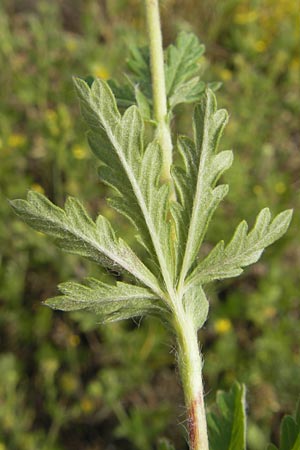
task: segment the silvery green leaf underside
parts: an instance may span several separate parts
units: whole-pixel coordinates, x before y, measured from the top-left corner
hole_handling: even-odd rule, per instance
[[[286,231],[290,223],[292,216],[292,210],[287,210],[279,214],[271,221],[271,214],[269,209],[265,208],[258,215],[253,229],[248,234],[248,224],[243,220],[238,226],[229,244],[225,247],[224,241],[220,241],[211,251],[205,259],[199,263],[190,276],[187,281],[187,285],[192,285],[196,283],[204,284],[213,281],[233,277],[240,275],[245,267],[254,263],[259,259],[265,248],[272,244],[282,236]]]
[[[194,142],[186,138],[180,138],[178,142],[178,149],[183,161],[183,167],[176,166],[173,171],[173,176],[178,200],[173,205],[173,215],[176,225],[178,244],[178,269],[182,283],[197,256],[209,223],[215,210],[228,191],[228,185],[216,185],[218,180],[225,170],[231,166],[233,158],[231,151],[224,151],[217,153],[219,141],[228,118],[227,111],[217,109],[216,99],[212,91],[207,90],[202,98],[201,103],[196,107],[194,115]]]
[[[167,316],[168,310],[163,302],[148,289],[138,286],[136,286],[122,282],[117,282],[116,285],[109,285],[93,278],[87,278],[84,285],[76,282],[66,282],[59,285],[58,288],[62,295],[49,299],[44,303],[54,309],[65,311],[73,311],[84,310],[96,313],[101,322],[111,322],[124,319],[152,314],[153,315],[162,315]]]
[[[100,80],[95,80],[90,88],[82,79],[76,79],[75,84],[81,105],[82,113],[90,129],[89,134],[89,143],[96,156],[100,159],[102,165],[99,170],[102,181],[114,189],[116,195],[110,202],[113,207],[129,219],[137,228],[140,242],[144,245],[159,269],[157,276],[163,275],[163,279],[171,285],[174,277],[172,241],[170,237],[171,229],[168,216],[169,185],[160,183],[160,178],[162,163],[162,156],[160,146],[154,141],[144,148],[144,129],[141,115],[136,106],[129,107],[122,117],[117,108],[114,96],[108,85]]]
[[[170,45],[166,51],[165,73],[166,75],[166,86],[168,102],[171,110],[178,104],[183,103],[190,103],[199,101],[205,89],[205,83],[201,81],[199,75],[200,59],[205,50],[205,46],[199,42],[198,38],[194,34],[183,31],[179,33],[174,45]]]
[[[227,121],[227,111],[218,110],[215,97],[211,90],[207,89],[194,113],[194,140],[180,136],[177,147],[183,163],[173,168],[172,173],[177,198],[170,203],[170,184],[161,182],[162,151],[156,140],[144,146],[144,126],[141,113],[134,104],[121,115],[109,85],[101,80],[95,80],[89,85],[81,79],[76,79],[75,84],[80,101],[82,113],[89,127],[88,136],[89,144],[100,162],[99,175],[103,182],[112,188],[115,195],[109,202],[115,209],[129,219],[136,228],[137,237],[147,251],[147,265],[136,255],[126,242],[118,238],[107,219],[100,215],[94,223],[79,201],[73,198],[67,199],[64,209],[57,207],[41,194],[30,191],[26,200],[13,200],[11,204],[16,213],[32,227],[53,237],[61,249],[91,259],[104,267],[125,272],[133,284],[119,283],[115,287],[89,278],[84,285],[76,283],[64,283],[59,287],[63,295],[47,301],[50,306],[65,310],[88,309],[96,312],[104,322],[151,313],[165,315],[170,308],[175,308],[175,301],[182,301],[185,313],[193,319],[195,329],[200,328],[207,319],[208,303],[202,285],[214,280],[239,275],[246,266],[257,261],[265,248],[284,234],[291,220],[291,210],[277,215],[273,221],[267,208],[260,213],[253,228],[248,234],[247,222],[241,222],[227,247],[222,240],[204,260],[197,263],[198,253],[215,210],[228,191],[228,186],[217,183],[223,173],[231,166],[233,157],[230,150],[218,152],[218,144]],[[169,92],[187,82],[179,63],[176,76],[168,86]],[[168,61],[175,71],[176,54],[180,60],[179,48],[170,50]],[[138,104],[147,107],[145,99],[141,96]],[[194,72],[192,67],[187,71],[190,75]]]
[[[195,283],[188,288],[185,292],[183,298],[183,303],[184,309],[186,314],[194,325],[196,331],[202,328],[208,316],[209,308],[209,303],[206,295],[200,283],[198,284]]]
[[[65,204],[65,209],[62,209],[52,203],[43,195],[36,192],[30,191],[26,200],[14,200],[10,202],[17,215],[20,217],[33,228],[54,238],[56,243],[61,250],[82,256],[94,261],[104,267],[122,271],[127,273],[140,282],[150,288],[159,295],[162,295],[156,279],[149,270],[140,260],[127,244],[121,239],[117,238],[108,220],[99,214],[96,223],[89,217],[85,209],[77,199],[69,197]]]

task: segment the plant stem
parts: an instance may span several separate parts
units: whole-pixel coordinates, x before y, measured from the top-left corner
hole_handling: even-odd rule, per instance
[[[190,450],[209,450],[205,409],[204,402],[204,398],[202,374],[202,357],[199,348],[197,332],[194,327],[192,319],[188,317],[181,306],[180,311],[176,314],[175,329],[177,334],[178,350],[178,362],[184,393],[188,417],[188,422],[189,444]]]
[[[171,296],[174,309],[174,323],[177,336],[178,348],[178,361],[183,387],[186,405],[188,412],[189,438],[190,450],[209,450],[208,443],[206,419],[203,394],[202,371],[202,358],[200,354],[197,337],[197,332],[191,319],[184,310],[182,303],[182,298],[175,297],[173,289],[169,289],[169,295]],[[157,123],[157,138],[162,149],[163,157],[162,177],[164,181],[171,181],[170,169],[172,162],[172,143],[167,114],[167,103],[164,68],[164,61],[160,21],[158,0],[145,0],[150,49],[152,83],[154,118]]]
[[[154,119],[157,123],[156,135],[159,143],[162,149],[163,158],[162,175],[163,181],[171,181],[170,171],[172,160],[172,143],[169,125],[167,115],[167,103],[164,68],[164,60],[161,29],[160,20],[158,0],[145,0],[150,52],[152,83],[153,99]]]

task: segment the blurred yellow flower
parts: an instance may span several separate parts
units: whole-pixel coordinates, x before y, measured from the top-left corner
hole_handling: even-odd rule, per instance
[[[58,107],[58,120],[61,128],[66,129],[66,130],[71,127],[71,119],[69,111],[63,104],[60,104]]]
[[[232,72],[228,69],[221,69],[219,73],[220,77],[223,81],[227,81],[232,79]]]
[[[217,334],[225,334],[229,332],[232,328],[232,325],[230,320],[225,318],[219,318],[221,319],[217,319],[214,324],[214,329]]]
[[[300,67],[300,58],[298,57],[294,57],[291,62],[290,64],[290,68],[293,70],[297,70],[298,71]]]
[[[12,133],[8,138],[8,146],[14,148],[18,148],[24,146],[24,145],[26,142],[26,136],[20,133]]]
[[[68,192],[72,195],[77,195],[79,192],[80,191],[78,183],[73,180],[69,180],[66,184],[66,188],[67,192]]]
[[[284,182],[280,181],[275,184],[275,192],[279,194],[282,194],[286,192],[287,188]]]
[[[35,183],[31,185],[31,190],[32,190],[39,193],[44,194],[45,192],[44,188],[39,184],[37,183]]]
[[[90,399],[86,398],[83,398],[80,403],[82,411],[85,413],[88,413],[92,411],[94,407],[93,403]]]
[[[80,343],[80,337],[77,335],[72,334],[71,336],[70,334],[69,340],[68,338],[69,344],[72,347],[77,347]]]
[[[255,195],[260,195],[263,193],[263,189],[262,186],[258,185],[256,185],[253,187],[253,191]]]
[[[12,413],[10,412],[6,412],[6,413],[2,420],[2,424],[5,431],[9,431],[13,429],[15,424],[15,419],[16,419]]]
[[[57,136],[59,134],[59,130],[57,118],[58,118],[57,112],[51,109],[47,109],[45,113],[46,123],[48,127],[50,132],[53,136]]]
[[[98,78],[100,78],[104,80],[106,80],[110,78],[110,73],[108,69],[108,68],[101,64],[95,64],[94,66],[93,64],[91,71],[92,71],[92,75]]]
[[[64,373],[61,378],[61,383],[62,389],[66,392],[70,394],[74,392],[78,389],[78,380],[73,374],[69,373]]]
[[[79,145],[75,145],[74,147],[73,145],[72,151],[74,158],[80,160],[85,159],[87,156],[87,151],[85,147]]]
[[[237,12],[234,17],[234,21],[236,24],[243,25],[251,23],[255,21],[257,21],[256,20],[258,16],[256,11],[252,10],[253,11],[241,12]]]
[[[57,115],[56,111],[55,111],[51,109],[47,109],[45,113],[46,118],[48,122],[52,122],[56,121]]]
[[[7,448],[4,443],[0,442],[0,450],[6,450]]]
[[[71,53],[73,53],[77,50],[78,46],[78,43],[75,37],[71,36],[67,36],[66,40],[65,41],[65,46],[67,50]]]
[[[265,318],[270,319],[274,318],[276,315],[277,311],[275,307],[269,306],[265,308],[263,312],[265,317]]]
[[[54,374],[57,370],[59,367],[59,363],[57,359],[49,357],[42,361],[42,364],[41,364],[43,372],[50,376],[54,375]]]
[[[267,46],[266,42],[262,40],[259,40],[254,43],[254,47],[255,51],[259,52],[260,53],[264,52],[266,50]]]

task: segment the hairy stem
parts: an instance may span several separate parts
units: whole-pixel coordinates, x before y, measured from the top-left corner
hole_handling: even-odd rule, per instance
[[[197,333],[193,325],[192,319],[187,316],[181,307],[177,315],[176,313],[175,328],[177,334],[178,352],[178,361],[180,373],[182,381],[188,418],[188,422],[189,444],[190,450],[209,450],[206,418],[204,400],[202,373],[202,357],[200,353],[199,348]]]
[[[171,179],[170,174],[170,169],[172,162],[172,143],[167,116],[167,103],[164,68],[164,59],[162,41],[162,36],[160,22],[159,9],[158,0],[145,0],[150,52],[152,83],[153,98],[154,118],[157,123],[157,127],[156,134],[163,153],[163,158],[162,177],[163,181],[168,181]]]
[[[202,359],[199,350],[197,335],[193,322],[185,313],[182,303],[182,299],[174,295],[174,290],[169,286],[168,290],[174,309],[174,320],[178,346],[178,360],[188,414],[188,422],[190,450],[209,450],[208,443],[206,419],[203,394],[202,373]],[[158,0],[145,0],[146,6],[147,20],[150,48],[152,82],[154,117],[157,123],[157,137],[161,146],[163,154],[163,160],[162,177],[164,181],[171,181],[170,169],[172,162],[172,143],[167,114],[167,102],[165,82],[164,62]]]

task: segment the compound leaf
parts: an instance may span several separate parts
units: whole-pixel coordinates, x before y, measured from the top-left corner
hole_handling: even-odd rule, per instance
[[[245,450],[246,446],[246,424],[245,401],[245,386],[235,383],[228,394],[220,390],[217,394],[216,403],[218,407],[219,414],[209,413],[207,418],[208,422],[208,427],[210,447],[211,450]]]
[[[259,259],[265,248],[280,238],[286,231],[290,223],[292,215],[292,210],[287,210],[279,214],[271,222],[271,214],[269,208],[264,208],[258,215],[253,229],[248,234],[248,224],[243,220],[238,226],[229,244],[225,248],[224,241],[220,241],[211,251],[205,259],[198,264],[188,279],[187,284],[197,283],[201,282],[203,284],[216,280],[237,276],[242,272],[244,267],[254,263]]]
[[[17,215],[19,216],[33,228],[54,238],[57,245],[64,251],[82,256],[94,261],[107,268],[115,269],[126,272],[143,284],[149,287],[160,296],[160,290],[156,279],[153,275],[123,240],[117,239],[113,230],[107,219],[100,215],[95,222],[89,217],[85,209],[77,199],[70,197],[66,201],[64,210],[55,205],[51,202],[43,195],[36,192],[30,191],[26,200],[14,200],[10,202]]]
[[[44,303],[54,309],[58,309],[64,311],[73,311],[84,310],[96,313],[102,323],[109,322],[150,314],[158,315],[162,313],[166,314],[167,310],[164,303],[159,299],[149,290],[143,287],[133,285],[122,282],[117,282],[116,285],[109,285],[93,278],[87,278],[84,285],[76,282],[69,282],[61,283],[58,287],[62,295],[46,300]]]
[[[217,110],[216,98],[211,90],[207,90],[202,98],[201,103],[196,107],[194,115],[194,142],[186,138],[179,139],[178,148],[183,160],[183,167],[175,167],[172,173],[178,201],[174,202],[172,211],[176,226],[177,238],[180,243],[178,250],[178,263],[181,268],[181,282],[194,262],[206,232],[208,224],[215,210],[228,191],[228,185],[220,185],[216,187],[216,183],[224,171],[229,168],[232,163],[233,157],[231,151],[223,151],[217,155],[218,144],[222,133],[227,121],[227,112],[223,110]]]

